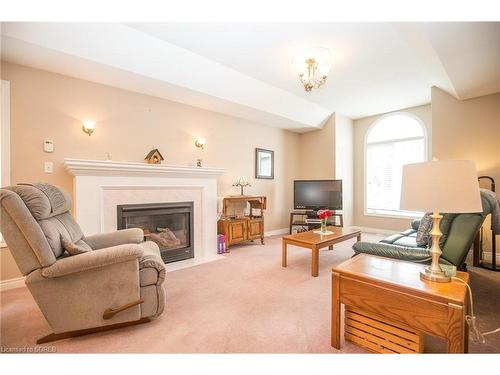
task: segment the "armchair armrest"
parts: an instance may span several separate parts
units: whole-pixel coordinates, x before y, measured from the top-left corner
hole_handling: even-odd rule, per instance
[[[354,244],[353,249],[356,254],[363,253],[390,258],[416,262],[426,262],[431,260],[431,256],[428,249],[419,247],[409,247],[383,243],[371,243],[362,241]]]
[[[60,259],[50,266],[42,269],[42,276],[49,278],[54,278],[76,273],[104,267],[114,264],[128,261],[140,258],[143,253],[142,247],[134,244],[125,244],[89,252]]]
[[[107,233],[97,234],[89,236],[84,238],[84,241],[94,250],[116,246],[126,244],[137,244],[143,242],[144,238],[144,234],[142,230],[138,228],[130,228]]]

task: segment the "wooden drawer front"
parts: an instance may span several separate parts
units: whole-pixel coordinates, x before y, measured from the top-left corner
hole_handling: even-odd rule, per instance
[[[423,298],[408,295],[402,292],[378,286],[374,286],[370,284],[343,276],[340,276],[340,302],[347,306],[358,308],[363,311],[384,317],[391,321],[409,326],[419,331],[428,333],[442,337],[446,337],[448,328],[448,320],[449,308],[447,304],[441,303]]]
[[[237,243],[246,240],[247,238],[246,221],[235,221],[237,222],[233,222],[229,223],[229,236],[228,240],[229,244]]]
[[[262,219],[252,219],[248,221],[248,238],[251,239],[260,238],[263,232],[263,223]]]
[[[396,323],[390,322],[385,319],[364,311],[346,306],[344,326],[345,334],[345,339],[374,352],[379,353],[423,353],[423,338],[421,333],[407,326]]]

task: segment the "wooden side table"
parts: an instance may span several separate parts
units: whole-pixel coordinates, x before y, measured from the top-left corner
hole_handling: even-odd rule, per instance
[[[466,285],[461,282],[454,280],[448,283],[425,282],[420,280],[419,273],[425,266],[421,264],[361,254],[333,268],[332,273],[332,306],[331,345],[337,349],[341,347],[341,304],[383,317],[389,321],[406,325],[420,332],[443,338],[447,341],[447,352],[452,353],[466,353],[468,349],[468,326],[465,317],[468,307],[468,293]],[[467,272],[457,272],[457,277],[468,283],[468,278]]]

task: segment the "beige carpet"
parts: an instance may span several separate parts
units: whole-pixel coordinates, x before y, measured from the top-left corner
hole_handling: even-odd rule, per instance
[[[48,344],[56,347],[57,352],[88,352],[107,353],[111,352],[196,353],[337,353],[330,345],[330,312],[331,266],[351,257],[353,240],[335,246],[334,251],[320,251],[320,274],[318,278],[310,277],[310,252],[293,246],[289,248],[289,266],[285,270],[281,266],[281,238],[268,238],[266,246],[255,244],[233,247],[226,259],[169,273],[166,282],[167,303],[165,313],[155,321],[143,325],[70,339]],[[34,346],[36,338],[48,333],[50,329],[26,288],[20,288],[1,293],[1,346],[6,347]],[[494,321],[500,325],[500,275],[481,270],[472,270],[471,275],[475,295],[477,313],[482,329],[493,329]],[[499,334],[486,345],[470,344],[470,352],[500,352],[500,339]],[[346,342],[340,352],[356,353],[365,352],[356,346]],[[431,340],[427,345],[430,351],[439,351],[443,346],[435,340]],[[376,241],[379,237],[366,234],[364,239]]]

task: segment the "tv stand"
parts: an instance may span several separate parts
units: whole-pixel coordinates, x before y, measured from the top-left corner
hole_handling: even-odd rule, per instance
[[[294,227],[299,227],[304,229],[302,230],[310,230],[320,228],[320,223],[316,223],[306,222],[306,219],[318,219],[316,211],[308,210],[295,210],[290,212],[290,221],[289,232],[291,235]],[[327,225],[334,226],[343,227],[343,214],[332,210],[332,216],[327,220]]]

